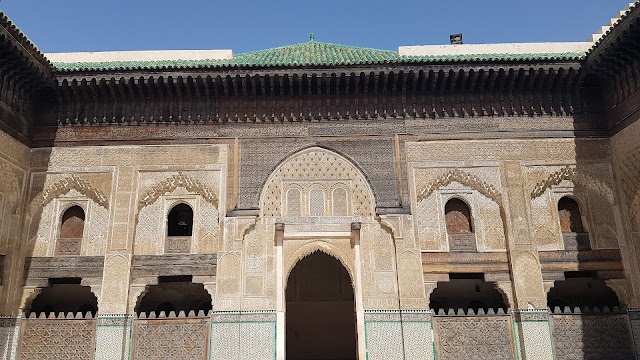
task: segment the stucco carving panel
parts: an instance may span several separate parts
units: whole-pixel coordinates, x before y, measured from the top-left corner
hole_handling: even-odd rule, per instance
[[[32,184],[32,191],[37,191],[38,187],[44,189],[32,198],[29,209],[30,214],[36,214],[38,210],[57,198],[67,193],[72,190],[75,190],[89,198],[97,204],[105,208],[109,209],[109,199],[110,193],[104,193],[99,190],[92,184],[84,178],[83,174],[72,174],[68,175],[58,174],[47,174],[34,178],[34,184]],[[102,175],[104,181],[111,181],[111,175],[106,173]],[[42,180],[42,188],[37,184]]]
[[[175,204],[183,202],[191,206],[194,212],[194,224],[190,253],[210,253],[216,251],[220,234],[219,211],[214,205],[196,193],[190,193],[185,187],[176,187],[171,191],[163,194],[159,199],[164,199],[164,201],[155,201],[142,208],[138,214],[134,250],[135,255],[159,255],[164,253],[164,244],[166,240],[166,221],[168,212]]]
[[[475,189],[485,196],[499,203],[501,199],[499,179],[499,172],[495,169],[490,170],[473,168],[464,170],[455,168],[457,169],[416,169],[415,181],[417,201],[420,201],[425,198],[430,196],[435,190],[445,187],[453,182],[456,182],[468,187]]]
[[[85,217],[84,234],[81,246],[81,255],[90,256],[103,255],[105,254],[109,223],[109,213],[108,209],[96,203],[89,197],[73,188],[56,198],[56,201],[51,201],[32,216],[29,230],[29,234],[30,243],[33,244],[32,256],[54,256],[55,252],[55,247],[62,216],[65,210],[74,205],[79,205],[85,210]]]
[[[618,237],[613,208],[614,196],[610,186],[613,182],[610,165],[606,164],[581,165],[580,171],[571,166],[536,166],[527,168],[527,177],[533,188],[531,205],[533,222],[536,242],[540,250],[552,250],[563,249],[562,236],[559,227],[559,220],[557,210],[557,204],[561,197],[568,195],[577,200],[580,206],[581,213],[586,221],[592,248],[619,248]]]
[[[423,278],[422,273],[423,270],[420,253],[412,251],[405,251],[399,255],[398,264],[398,272],[400,295],[403,310],[412,309],[426,309],[428,305],[425,295]]]
[[[500,207],[501,197],[493,195],[493,199],[486,196],[487,192],[479,190],[457,181],[449,180],[445,183],[439,184],[429,192],[429,196],[419,201],[417,205],[416,218],[416,229],[422,250],[446,251],[448,247],[446,227],[444,216],[444,207],[447,201],[455,197],[463,200],[470,205],[473,220],[475,237],[479,251],[505,250],[506,246],[506,241]],[[494,173],[489,169],[483,169],[487,173]]]
[[[240,296],[242,270],[240,253],[230,252],[222,252],[218,254],[218,260],[216,302],[220,299],[227,298],[234,298]],[[231,310],[235,309],[230,302],[228,305],[231,306]],[[219,305],[224,308],[225,307],[221,302]]]
[[[316,185],[312,182],[320,180],[336,184],[347,181],[350,185],[349,192],[351,213],[354,215],[369,216],[373,214],[374,201],[372,192],[367,181],[359,170],[350,162],[341,156],[327,150],[319,148],[311,148],[299,152],[283,162],[272,174],[267,181],[262,192],[260,204],[262,216],[267,217],[285,216],[282,209],[287,209],[285,202],[285,186],[300,188],[312,188]],[[330,192],[324,191],[324,201],[332,198]],[[332,208],[325,205],[325,209]]]
[[[362,225],[360,240],[361,265],[363,300],[365,308],[370,309],[398,309],[398,286],[395,274],[396,266],[394,243],[392,235],[388,230],[376,223]],[[406,283],[409,294],[416,295],[415,284],[415,278],[408,278]],[[417,297],[410,296],[406,297],[414,299]]]
[[[539,309],[546,307],[546,298],[542,284],[540,268],[537,258],[532,253],[526,252],[521,252],[516,255],[513,263],[514,269],[514,275],[516,292],[518,295],[519,304],[515,304],[520,308],[525,308],[529,307],[528,303]]]
[[[114,255],[109,257],[105,260],[104,279],[102,289],[102,293],[99,304],[99,309],[102,314],[119,314],[126,312],[128,291],[129,286],[128,281],[122,281],[129,278],[130,260],[123,256],[119,255]]]

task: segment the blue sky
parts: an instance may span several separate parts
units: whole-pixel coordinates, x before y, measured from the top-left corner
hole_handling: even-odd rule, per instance
[[[583,41],[628,4],[630,0],[380,0],[269,0],[265,1],[181,0],[1,0],[0,7],[44,52],[183,49],[230,49],[238,53],[308,41],[309,33],[314,32],[317,40],[359,46],[394,50],[403,45],[443,44],[449,42],[449,34],[462,32],[466,43],[569,41]]]

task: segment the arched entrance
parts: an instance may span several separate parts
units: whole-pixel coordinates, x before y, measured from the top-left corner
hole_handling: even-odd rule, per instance
[[[298,262],[289,275],[286,290],[286,358],[290,360],[307,359],[357,359],[356,325],[354,293],[349,274],[342,264],[332,256],[317,251]]]

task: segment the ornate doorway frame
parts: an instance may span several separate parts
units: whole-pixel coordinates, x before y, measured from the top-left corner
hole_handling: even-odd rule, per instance
[[[364,329],[364,313],[362,293],[362,280],[360,254],[360,234],[361,222],[357,221],[344,222],[352,218],[343,218],[338,221],[327,224],[325,231],[298,231],[307,229],[305,225],[281,222],[275,223],[276,269],[276,287],[277,323],[276,346],[276,359],[281,360],[286,359],[286,300],[285,291],[288,275],[299,260],[316,251],[321,251],[335,258],[341,262],[352,278],[353,283],[356,320],[357,358],[361,360],[366,359],[366,343]],[[349,251],[345,251],[345,246],[349,246]]]

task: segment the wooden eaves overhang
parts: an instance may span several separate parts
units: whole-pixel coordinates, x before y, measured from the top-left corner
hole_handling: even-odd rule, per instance
[[[232,60],[218,60],[55,64],[60,98],[57,109],[43,125],[60,126],[87,126],[109,124],[264,122],[282,122],[395,118],[437,118],[483,116],[531,116],[564,115],[597,111],[591,101],[585,101],[582,87],[584,76],[582,68],[583,53],[549,54],[494,54],[438,56],[400,56],[395,52],[311,41],[300,44],[237,55]]]
[[[629,8],[592,47],[587,54],[585,61],[585,73],[597,75],[603,85],[604,109],[612,133],[618,131],[640,116],[640,95],[638,91],[640,87],[640,2],[634,2]]]
[[[42,100],[56,100],[56,88],[53,65],[45,58],[43,53],[12,23],[10,19],[0,11],[0,129],[28,144],[29,131],[34,121],[38,116],[38,103]]]

